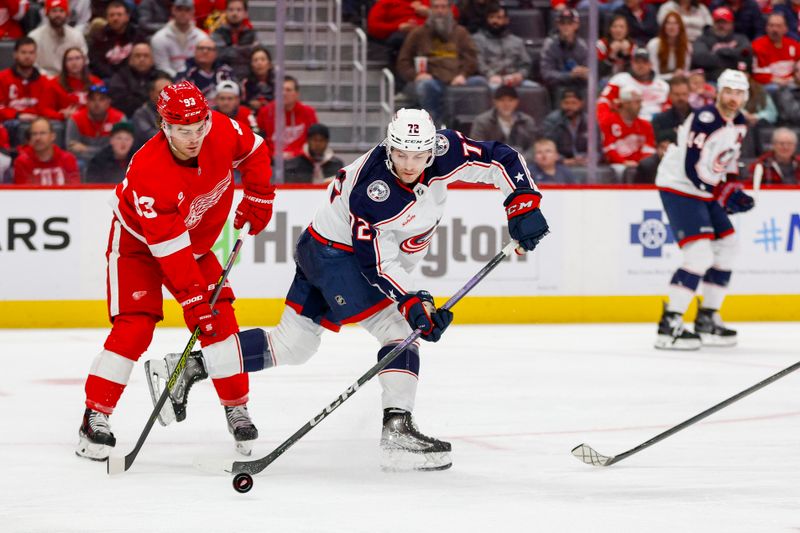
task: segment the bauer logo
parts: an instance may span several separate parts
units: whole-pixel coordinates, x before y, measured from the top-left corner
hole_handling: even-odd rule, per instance
[[[668,224],[662,220],[663,215],[661,210],[643,210],[642,222],[630,224],[630,244],[642,246],[643,257],[662,257],[662,249],[665,244],[674,244],[675,240],[671,230]]]

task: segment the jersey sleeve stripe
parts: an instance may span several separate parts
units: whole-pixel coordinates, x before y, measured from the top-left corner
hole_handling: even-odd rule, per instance
[[[188,231],[184,231],[183,233],[172,239],[154,244],[149,244],[148,246],[153,256],[157,258],[165,257],[191,246],[190,236]]]
[[[251,156],[264,141],[262,137],[254,134],[254,142],[252,147],[250,151],[247,155],[240,159],[233,161],[232,166],[233,168],[237,168],[239,165],[241,163]]]

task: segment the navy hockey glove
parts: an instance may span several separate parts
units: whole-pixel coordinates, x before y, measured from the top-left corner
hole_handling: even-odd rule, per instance
[[[743,187],[740,182],[732,181],[725,181],[716,185],[713,191],[714,196],[718,203],[730,214],[748,211],[754,207],[754,199],[743,191]]]
[[[437,342],[445,330],[453,320],[453,313],[446,309],[436,309],[431,295],[426,291],[419,291],[415,293],[409,293],[398,300],[398,308],[408,322],[412,329],[421,329],[421,336],[425,341]]]
[[[545,219],[539,208],[541,194],[534,190],[525,188],[513,191],[504,202],[508,219],[509,232],[512,239],[516,240],[525,251],[532,251],[543,237],[549,233],[549,228]]]

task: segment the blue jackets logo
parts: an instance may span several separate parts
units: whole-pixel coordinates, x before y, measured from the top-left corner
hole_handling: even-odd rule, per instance
[[[630,243],[636,245],[642,245],[643,257],[662,257],[662,247],[666,244],[675,244],[675,239],[669,225],[662,220],[662,210],[645,210],[643,213],[643,219],[641,223],[630,224]]]

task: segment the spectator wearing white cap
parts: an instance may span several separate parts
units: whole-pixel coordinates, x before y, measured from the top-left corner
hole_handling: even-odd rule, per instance
[[[86,40],[80,31],[67,25],[67,20],[69,13],[69,5],[68,0],[46,0],[45,5],[46,18],[40,26],[31,31],[29,35],[37,44],[37,54],[36,65],[41,72],[49,76],[57,76],[61,71],[63,58],[65,51],[71,48],[79,48],[85,55],[88,51]]]
[[[194,56],[196,45],[207,35],[195,26],[194,15],[194,0],[175,0],[171,8],[172,19],[163,27],[152,36],[151,45],[156,68],[174,77],[177,73],[186,69],[186,60]]]
[[[214,109],[226,115],[237,122],[244,128],[249,128],[255,132],[259,132],[255,118],[252,113],[251,109],[241,104],[241,91],[239,86],[234,80],[226,80],[217,84],[216,89],[216,95],[214,99]]]
[[[629,72],[623,72],[615,75],[611,78],[598,99],[597,109],[598,123],[604,122],[604,117],[615,110],[616,101],[622,88],[629,86],[636,88],[642,95],[642,103],[639,117],[648,121],[656,114],[661,112],[665,107],[669,94],[669,84],[662,79],[656,77],[652,65],[649,52],[644,48],[636,48],[633,53]]]
[[[639,116],[643,96],[640,89],[630,84],[620,89],[617,101],[617,112],[609,113],[600,125],[604,155],[606,160],[615,170],[620,179],[627,167],[636,167],[639,161],[656,153],[653,127],[650,123]]]

